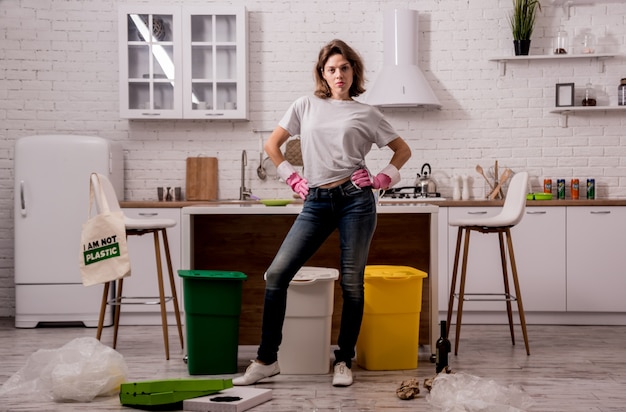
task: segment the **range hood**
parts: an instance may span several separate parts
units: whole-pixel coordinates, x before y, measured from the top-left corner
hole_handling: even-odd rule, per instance
[[[384,59],[382,70],[378,74],[373,82],[366,86],[367,91],[363,95],[362,101],[375,106],[396,107],[415,107],[440,108],[441,104],[429,85],[418,65],[418,51],[417,42],[419,34],[418,29],[418,13],[414,10],[393,9],[385,12],[383,25]]]

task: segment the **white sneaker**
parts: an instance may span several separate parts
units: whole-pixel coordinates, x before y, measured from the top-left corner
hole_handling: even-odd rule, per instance
[[[351,369],[347,366],[345,362],[338,362],[334,367],[334,374],[332,384],[333,386],[344,387],[352,385],[353,381],[352,373]]]
[[[262,379],[274,376],[280,373],[278,361],[268,365],[265,365],[254,360],[252,360],[246,371],[244,375],[233,379],[232,380],[233,385],[238,386],[244,386],[253,384],[257,382]]]

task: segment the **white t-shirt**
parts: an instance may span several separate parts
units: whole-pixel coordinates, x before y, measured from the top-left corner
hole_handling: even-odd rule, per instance
[[[296,100],[287,111],[279,123],[291,136],[300,135],[305,177],[310,187],[316,187],[348,177],[355,171],[365,166],[365,157],[375,143],[380,149],[399,136],[377,108],[353,100],[347,101],[330,99],[322,99],[315,96],[305,96]]]

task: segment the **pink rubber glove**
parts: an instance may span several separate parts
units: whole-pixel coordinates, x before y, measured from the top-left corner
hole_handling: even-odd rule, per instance
[[[388,189],[391,183],[391,177],[381,172],[374,177],[372,183],[372,187],[375,189]]]
[[[299,195],[304,201],[309,192],[308,181],[300,176],[298,173],[293,173],[290,177],[286,179],[286,183],[291,187],[293,191]]]
[[[370,178],[369,172],[365,169],[360,169],[353,173],[352,177],[351,177],[354,184],[361,188],[369,187],[370,186],[376,189],[384,189],[388,188],[391,182],[391,178],[387,175],[382,172],[375,176],[376,177]]]
[[[352,182],[357,186],[360,188],[363,188],[372,186],[372,182],[369,173],[366,169],[360,169],[356,171],[355,171],[351,177]]]

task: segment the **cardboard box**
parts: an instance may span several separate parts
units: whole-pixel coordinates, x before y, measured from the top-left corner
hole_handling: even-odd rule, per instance
[[[183,411],[214,412],[243,412],[256,406],[272,399],[272,390],[246,387],[233,387],[211,395],[192,399],[184,400],[183,405]],[[226,401],[231,397],[233,401]]]

